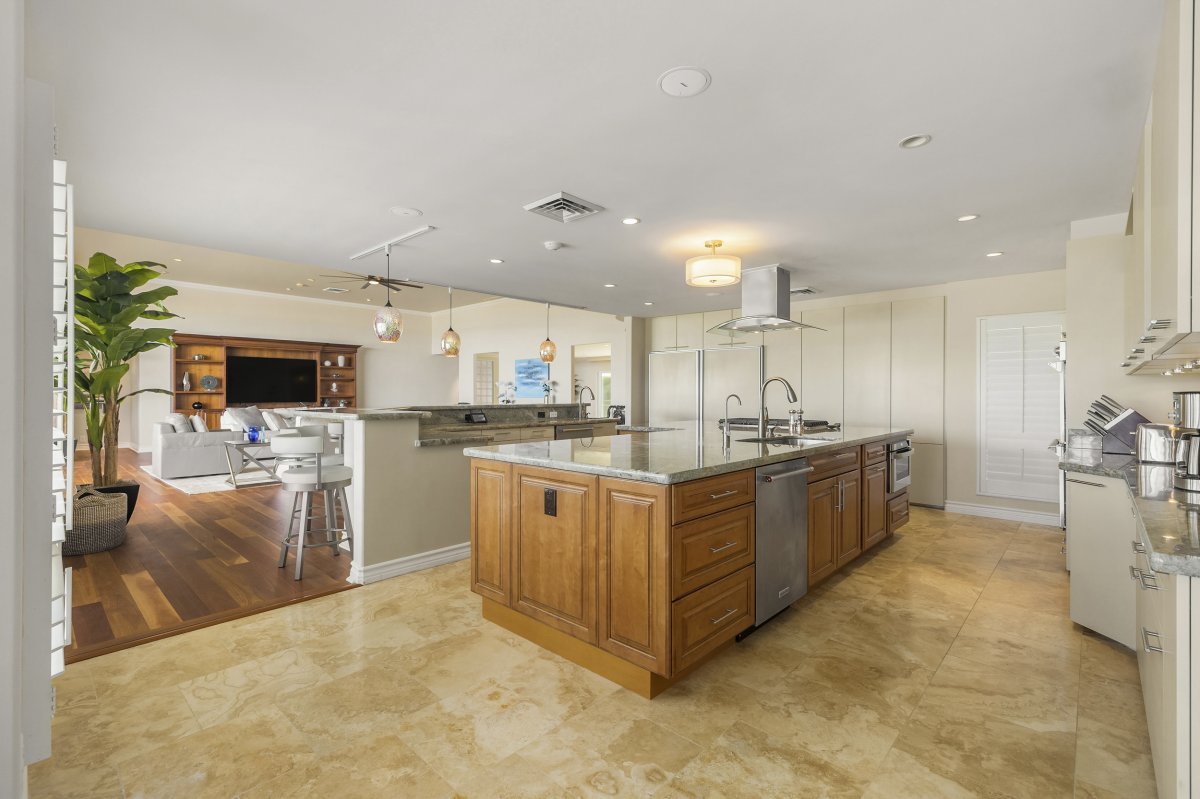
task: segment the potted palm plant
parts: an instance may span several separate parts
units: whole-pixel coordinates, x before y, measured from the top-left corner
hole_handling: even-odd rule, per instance
[[[90,454],[93,486],[100,491],[122,491],[128,496],[127,514],[131,516],[137,497],[137,482],[118,479],[118,441],[121,403],[134,395],[147,392],[170,394],[168,389],[150,388],[124,393],[122,384],[133,360],[141,353],[160,347],[173,347],[173,329],[158,327],[134,327],[139,320],[159,321],[178,317],[165,308],[162,301],[177,294],[176,288],[165,286],[134,292],[161,275],[164,265],[146,260],[122,265],[106,253],[98,252],[91,256],[86,266],[75,265],[75,337],[77,349],[74,398],[83,409]]]

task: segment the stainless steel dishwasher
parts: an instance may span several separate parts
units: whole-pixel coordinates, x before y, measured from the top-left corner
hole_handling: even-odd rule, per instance
[[[756,538],[755,578],[756,582],[756,626],[762,624],[807,593],[808,492],[807,477],[814,469],[802,458],[756,468],[755,534]]]

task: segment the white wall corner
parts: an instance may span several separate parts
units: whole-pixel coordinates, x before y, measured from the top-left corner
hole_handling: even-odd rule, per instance
[[[1071,240],[1107,235],[1125,235],[1128,218],[1128,213],[1119,213],[1111,215],[1071,221],[1070,226],[1070,236]]]
[[[410,573],[423,570],[469,558],[470,552],[470,542],[458,544],[362,567],[353,564],[347,581],[353,583],[368,584]]]
[[[988,518],[1001,519],[1023,523],[1043,525],[1057,527],[1059,523],[1059,516],[1057,512],[1039,512],[961,502],[947,501],[944,508],[945,512]]]

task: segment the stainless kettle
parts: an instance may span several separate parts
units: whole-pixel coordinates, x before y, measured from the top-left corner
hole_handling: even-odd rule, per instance
[[[1176,451],[1176,473],[1178,477],[1193,478],[1200,478],[1200,432],[1184,432],[1179,438]]]

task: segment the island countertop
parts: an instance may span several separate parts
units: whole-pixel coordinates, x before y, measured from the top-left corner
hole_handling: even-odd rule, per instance
[[[693,423],[676,430],[637,435],[629,435],[510,444],[467,448],[463,450],[465,456],[661,484],[673,484],[882,440],[912,435],[912,428],[870,427],[848,427],[838,431],[815,434],[799,446],[750,443],[738,439],[753,437],[752,430],[735,433],[729,451],[723,450],[721,433],[707,430],[702,437]]]
[[[1059,466],[1062,471],[1124,479],[1132,499],[1133,507],[1145,532],[1144,544],[1151,567],[1156,571],[1200,577],[1200,494],[1173,489],[1174,467],[1168,464],[1139,464],[1132,455],[1105,455],[1096,450],[1068,449]]]

